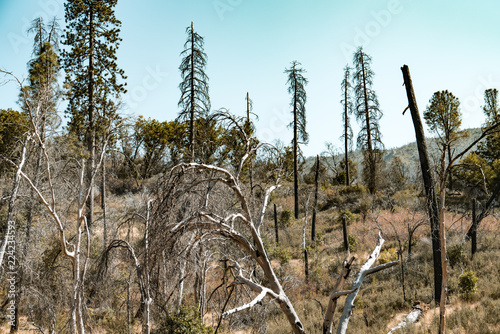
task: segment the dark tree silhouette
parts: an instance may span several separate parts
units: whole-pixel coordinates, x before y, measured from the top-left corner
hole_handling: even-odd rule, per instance
[[[383,146],[381,139],[381,133],[379,127],[379,121],[382,115],[375,91],[372,89],[374,73],[371,69],[371,57],[364,52],[361,46],[354,55],[355,72],[353,77],[354,81],[355,103],[355,115],[361,125],[357,140],[358,147],[363,151],[364,165],[364,179],[371,194],[377,190],[377,180],[379,172],[381,159],[381,150]]]
[[[342,115],[342,119],[344,127],[343,136],[340,138],[344,139],[345,159],[345,185],[349,186],[350,181],[350,177],[349,162],[348,153],[351,147],[353,134],[352,129],[350,125],[350,121],[349,116],[352,112],[352,96],[351,73],[351,69],[347,64],[344,70],[344,78],[341,83],[342,93],[342,98],[341,103],[344,108]]]
[[[194,163],[195,157],[196,120],[201,117],[206,117],[210,109],[208,78],[205,72],[205,68],[207,60],[207,56],[203,49],[204,43],[204,38],[194,31],[193,22],[191,22],[191,26],[186,28],[186,32],[188,36],[187,40],[184,45],[184,50],[180,53],[183,58],[179,69],[181,73],[182,81],[179,85],[181,92],[181,96],[178,105],[182,109],[177,120],[185,121],[189,120],[189,140],[190,160]]]
[[[294,210],[295,218],[298,219],[299,213],[299,202],[298,179],[298,159],[299,143],[307,144],[308,140],[308,134],[306,131],[306,110],[305,106],[306,100],[306,96],[305,85],[309,82],[303,75],[306,71],[302,68],[300,63],[294,60],[291,64],[290,68],[286,69],[284,73],[288,74],[288,78],[287,82],[288,86],[288,91],[292,96],[291,104],[293,119],[289,126],[293,127],[293,147],[294,169]]]

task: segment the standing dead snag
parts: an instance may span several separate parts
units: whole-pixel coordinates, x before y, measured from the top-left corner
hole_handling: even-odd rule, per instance
[[[434,300],[439,304],[441,293],[442,274],[441,257],[441,248],[439,234],[439,212],[437,200],[437,196],[435,190],[435,183],[432,174],[424,132],[413,88],[410,74],[408,66],[404,65],[401,69],[403,74],[409,106],[415,130],[416,138],[420,161],[424,185],[427,199],[426,203],[430,221],[433,256],[434,280]]]

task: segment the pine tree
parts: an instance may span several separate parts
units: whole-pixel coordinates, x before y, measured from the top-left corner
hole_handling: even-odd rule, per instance
[[[181,96],[178,105],[182,109],[178,117],[181,122],[189,121],[189,143],[190,157],[191,161],[195,161],[195,153],[196,121],[199,118],[206,117],[210,110],[209,88],[208,83],[208,77],[205,72],[205,68],[207,61],[207,56],[203,49],[204,43],[204,38],[194,31],[193,24],[191,21],[191,26],[186,28],[186,32],[188,36],[187,40],[184,45],[184,50],[180,53],[183,58],[180,67],[182,82],[178,85],[181,92]]]
[[[372,89],[374,73],[371,69],[371,57],[363,52],[362,46],[354,53],[354,59],[355,71],[354,76],[355,108],[355,114],[357,119],[361,124],[361,128],[357,140],[358,147],[363,151],[364,167],[363,174],[370,193],[374,193],[377,188],[377,183],[380,171],[381,155],[381,150],[383,146],[381,139],[381,133],[379,127],[379,121],[382,116],[382,114],[375,91]]]
[[[484,93],[485,104],[483,107],[483,111],[486,117],[486,121],[483,127],[484,129],[500,122],[500,108],[498,100],[498,89],[487,89]],[[485,141],[480,143],[477,152],[479,156],[485,159],[488,163],[492,164],[496,160],[500,159],[500,131],[487,136]]]
[[[352,91],[351,78],[351,69],[347,64],[344,70],[344,78],[341,83],[342,93],[342,98],[341,103],[344,108],[342,115],[342,120],[344,125],[344,129],[343,134],[341,138],[344,139],[345,159],[344,167],[345,169],[345,185],[349,187],[350,181],[350,177],[349,162],[348,153],[351,147],[352,139],[353,135],[352,130],[350,123],[349,116],[352,112],[351,89]]]
[[[93,201],[94,195],[92,177],[95,167],[96,146],[97,134],[101,139],[104,135],[104,128],[118,118],[116,105],[116,101],[122,93],[125,93],[125,84],[119,81],[125,79],[124,71],[119,68],[116,62],[116,52],[121,40],[119,34],[121,23],[115,16],[114,9],[118,0],[103,1],[95,0],[69,0],[65,5],[65,18],[67,25],[63,44],[69,46],[69,50],[62,53],[63,62],[66,73],[65,86],[67,87],[68,105],[66,112],[69,116],[68,128],[69,132],[85,143],[89,156],[89,166],[87,176],[87,184],[92,190],[87,204],[88,208],[87,220],[90,227],[94,221],[93,216],[94,206]]]
[[[445,90],[434,93],[430,101],[430,104],[424,113],[424,118],[431,131],[437,134],[439,139],[439,147],[443,155],[443,160],[446,155],[448,158],[448,165],[450,165],[453,158],[452,153],[452,146],[459,138],[461,122],[461,114],[459,109],[460,103],[457,97],[455,97],[450,91]],[[449,187],[452,188],[452,174],[450,171],[449,176]]]
[[[293,120],[289,126],[293,127],[293,132],[294,136],[292,141],[293,145],[294,171],[294,210],[295,218],[298,219],[299,213],[299,202],[298,179],[298,163],[299,143],[307,144],[308,140],[308,134],[306,130],[306,110],[305,106],[306,102],[306,94],[305,87],[308,81],[303,75],[306,71],[302,68],[300,63],[294,60],[291,64],[290,68],[286,69],[284,73],[288,74],[287,84],[289,85],[288,92],[292,95],[292,99],[290,105],[292,109]]]

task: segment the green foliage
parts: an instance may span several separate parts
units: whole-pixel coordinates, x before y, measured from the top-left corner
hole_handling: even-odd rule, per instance
[[[204,325],[201,321],[199,313],[194,307],[183,306],[178,313],[173,312],[168,314],[156,330],[152,331],[153,334],[161,334],[165,333],[174,334],[213,334],[213,329]]]
[[[289,263],[289,262],[292,258],[292,253],[290,249],[285,247],[279,246],[271,246],[269,250],[269,257],[272,259],[277,259],[280,261],[280,265],[284,265]]]
[[[396,252],[395,248],[390,248],[385,250],[380,254],[379,261],[380,264],[384,264],[390,262],[396,261],[398,258],[397,252]]]
[[[478,290],[477,283],[477,278],[474,272],[470,271],[459,276],[459,289],[465,299],[470,299],[477,294]]]
[[[78,0],[70,0],[65,2],[65,20],[68,27],[65,31],[65,37],[62,43],[68,47],[62,51],[63,66],[66,72],[65,85],[67,89],[68,104],[66,112],[70,118],[67,128],[82,140],[89,139],[89,131],[95,130],[97,135],[102,134],[104,130],[110,123],[118,119],[116,101],[122,93],[126,92],[125,85],[118,81],[126,79],[123,70],[118,67],[116,53],[121,41],[119,35],[121,23],[115,16],[114,9],[118,0],[103,1],[97,0],[82,1]]]
[[[337,218],[336,221],[338,224],[342,224],[342,217],[345,216],[347,225],[348,225],[353,222],[354,222],[358,219],[358,215],[354,213],[353,213],[349,210],[341,210],[339,213]]]
[[[449,248],[447,255],[451,267],[454,267],[455,265],[464,263],[466,261],[467,257],[466,251],[464,249],[461,244],[456,244]]]
[[[21,143],[28,128],[28,118],[26,114],[10,109],[5,110],[0,108],[0,158],[5,157],[11,159],[16,159],[19,154],[17,148],[21,147]],[[0,171],[5,172],[14,168],[10,164],[4,161],[0,161]]]
[[[360,194],[365,194],[367,191],[365,187],[363,185],[359,184],[355,184],[346,187],[342,187],[339,191],[339,194],[342,195]]]
[[[355,252],[356,251],[359,244],[359,242],[357,238],[352,234],[348,234],[348,239],[349,249],[351,252]]]
[[[437,134],[448,144],[457,139],[458,131],[461,125],[461,113],[459,110],[460,103],[457,97],[456,97],[449,91],[448,90],[435,92],[429,102],[430,104],[424,113],[424,118],[431,131]]]
[[[291,225],[293,215],[293,211],[290,210],[285,208],[281,211],[278,222],[279,222],[279,227],[283,228],[287,228],[288,227]]]

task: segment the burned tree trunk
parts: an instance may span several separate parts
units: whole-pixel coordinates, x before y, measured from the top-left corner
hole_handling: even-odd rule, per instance
[[[312,216],[311,233],[311,240],[314,241],[316,236],[316,221],[317,211],[319,183],[319,156],[318,154],[316,159],[315,180],[315,191],[314,195],[313,212]]]
[[[472,202],[472,220],[471,247],[471,259],[477,251],[477,225],[476,208],[477,200],[474,198]]]
[[[276,245],[279,245],[279,240],[278,225],[277,212],[276,208],[276,204],[274,204],[274,219],[275,231]]]
[[[434,278],[434,301],[439,304],[441,297],[442,272],[441,257],[441,249],[439,231],[439,212],[434,180],[432,174],[425,137],[423,127],[417,105],[408,66],[404,65],[401,69],[403,73],[404,82],[409,103],[409,107],[414,125],[419,156],[426,196],[426,203],[430,221],[433,256]]]

